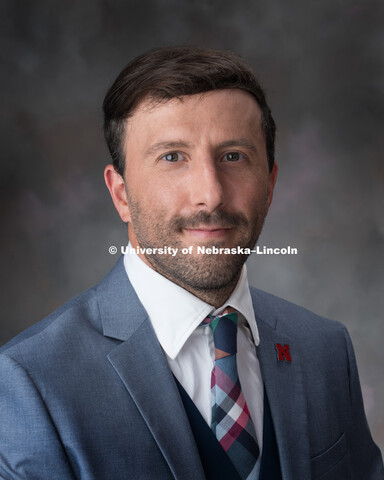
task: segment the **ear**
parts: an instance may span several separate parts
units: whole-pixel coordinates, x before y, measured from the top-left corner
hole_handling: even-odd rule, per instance
[[[269,174],[268,187],[268,192],[267,190],[268,195],[268,199],[267,204],[269,209],[270,206],[272,201],[274,188],[277,178],[278,170],[278,166],[276,162],[275,161],[272,170]]]
[[[104,176],[105,182],[110,193],[114,204],[123,222],[130,222],[130,213],[128,205],[124,179],[119,173],[117,173],[113,165],[111,163],[105,167]]]

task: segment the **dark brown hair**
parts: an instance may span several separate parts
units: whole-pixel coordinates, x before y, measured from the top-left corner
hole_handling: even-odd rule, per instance
[[[262,122],[261,127],[265,138],[269,169],[272,170],[274,160],[275,124],[263,90],[251,69],[242,60],[238,55],[231,52],[193,47],[169,47],[153,49],[137,57],[129,63],[119,75],[108,91],[103,102],[104,122],[104,134],[116,171],[123,176],[125,162],[123,144],[126,120],[134,113],[135,109],[143,100],[164,101],[186,95],[192,95],[209,91],[223,89],[241,89],[250,93],[256,100],[262,112]]]

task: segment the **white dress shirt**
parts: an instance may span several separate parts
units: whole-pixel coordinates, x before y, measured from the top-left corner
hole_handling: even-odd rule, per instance
[[[215,355],[212,330],[208,325],[200,325],[209,314],[219,315],[228,305],[239,311],[239,327],[237,339],[238,346],[237,363],[240,382],[255,428],[258,444],[261,452],[262,446],[263,418],[263,383],[255,347],[259,342],[259,335],[252,304],[247,277],[246,265],[243,267],[238,284],[225,304],[218,310],[169,280],[145,264],[136,253],[125,253],[124,264],[129,279],[148,315],[161,346],[166,356],[170,369],[193,401],[208,425],[211,426],[211,374],[214,364]]]

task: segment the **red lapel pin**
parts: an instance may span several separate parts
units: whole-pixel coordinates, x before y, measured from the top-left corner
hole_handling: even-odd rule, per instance
[[[275,345],[277,352],[277,356],[279,361],[285,361],[290,362],[292,361],[290,353],[290,348],[288,344],[284,344],[284,346],[280,344],[275,344]]]

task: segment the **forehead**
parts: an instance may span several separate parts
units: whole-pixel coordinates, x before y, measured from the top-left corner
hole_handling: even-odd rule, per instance
[[[261,128],[261,110],[257,102],[251,94],[239,89],[223,89],[161,101],[147,99],[140,103],[133,114],[126,123],[126,147],[133,142],[142,142],[146,144],[156,140],[160,137],[188,137],[192,140],[201,141],[208,140],[212,142],[219,141],[238,136],[245,137],[251,136],[253,140],[263,140]]]

